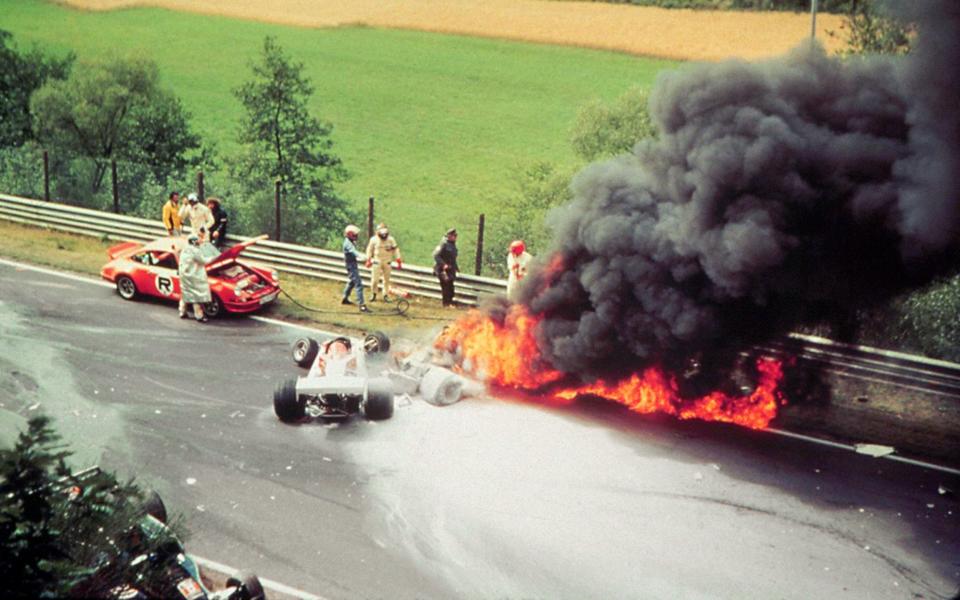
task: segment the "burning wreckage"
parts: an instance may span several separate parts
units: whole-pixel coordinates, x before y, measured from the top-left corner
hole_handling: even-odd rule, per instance
[[[436,404],[459,399],[468,374],[492,387],[529,391],[541,401],[569,402],[584,394],[609,398],[641,413],[662,412],[676,417],[726,421],[753,428],[768,427],[782,401],[783,365],[754,351],[802,327],[830,328],[831,336],[846,341],[856,332],[856,315],[960,270],[960,80],[952,75],[960,58],[960,17],[954,0],[931,0],[898,5],[919,32],[908,55],[851,60],[830,56],[817,44],[803,44],[785,57],[752,63],[737,60],[693,65],[661,75],[651,93],[649,108],[658,136],[639,141],[630,152],[586,166],[571,182],[572,201],[547,214],[554,240],[521,283],[515,304],[495,303],[461,317],[440,334],[433,347],[396,364],[391,381],[405,391],[418,390]]]
[[[960,58],[960,13],[952,0],[897,4],[906,22],[915,24],[918,33],[907,56],[875,56],[850,60],[829,55],[817,44],[803,44],[785,57],[752,63],[736,60],[691,66],[662,74],[651,93],[649,107],[658,135],[638,142],[630,152],[586,166],[571,182],[572,201],[547,214],[553,240],[521,284],[515,303],[494,302],[457,320],[439,336],[435,349],[454,359],[454,368],[479,377],[489,386],[530,391],[539,399],[567,402],[585,394],[609,398],[641,413],[661,412],[678,417],[725,421],[753,428],[768,427],[783,400],[784,365],[755,351],[803,327],[825,328],[843,342],[854,338],[858,315],[960,270],[960,80],[950,75]]]

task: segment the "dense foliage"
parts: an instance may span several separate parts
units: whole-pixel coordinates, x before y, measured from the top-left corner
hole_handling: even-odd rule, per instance
[[[77,65],[66,80],[52,80],[36,91],[31,100],[31,111],[33,115],[37,140],[46,147],[59,149],[58,154],[86,159],[90,171],[72,174],[75,185],[86,184],[88,192],[95,193],[101,189],[112,159],[143,166],[152,177],[162,183],[173,174],[184,170],[190,164],[186,154],[199,148],[199,138],[190,131],[187,114],[176,96],[160,87],[158,67],[147,59],[132,57]]]
[[[133,577],[124,558],[132,552],[150,552],[156,545],[164,543],[163,538],[145,539],[134,536],[142,517],[142,492],[132,482],[119,483],[113,474],[98,470],[82,476],[71,471],[64,462],[71,455],[62,446],[47,417],[39,416],[29,419],[27,431],[21,433],[13,448],[0,449],[0,580],[4,598],[23,598],[64,597],[78,594],[82,597],[107,597],[113,588]]]
[[[845,39],[847,47],[843,52],[848,55],[857,55],[876,54],[897,55],[906,54],[910,49],[911,40],[915,33],[913,26],[900,20],[884,11],[881,4],[875,0],[860,0],[845,16],[839,32],[830,31],[829,35]]]
[[[630,4],[646,6],[654,6],[666,8],[676,8],[722,10],[792,11],[803,12],[811,10],[811,0],[595,0],[621,4]],[[867,0],[818,0],[818,11],[834,13],[845,13],[856,9],[859,4]]]
[[[74,61],[74,56],[70,54],[61,59],[47,57],[37,49],[24,53],[19,52],[12,44],[12,36],[8,31],[0,30],[0,148],[17,147],[34,138],[29,102],[32,94],[49,80],[63,79],[67,76]]]

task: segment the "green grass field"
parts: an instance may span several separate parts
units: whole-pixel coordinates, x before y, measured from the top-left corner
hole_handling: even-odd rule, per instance
[[[409,260],[423,263],[447,226],[461,228],[461,252],[472,254],[478,214],[485,211],[489,227],[495,227],[497,206],[512,192],[515,169],[538,159],[569,166],[575,162],[567,138],[578,108],[593,98],[612,99],[634,85],[651,85],[657,72],[678,63],[600,51],[415,32],[365,28],[305,29],[153,9],[131,9],[101,13],[76,11],[39,0],[3,0],[0,27],[12,32],[21,51],[35,44],[50,52],[75,51],[81,60],[116,54],[141,54],[158,63],[165,84],[175,91],[193,117],[192,127],[226,154],[233,151],[241,107],[230,91],[250,77],[249,62],[258,55],[265,35],[275,36],[288,55],[302,63],[316,90],[312,103],[313,114],[333,123],[335,148],[353,177],[339,188],[356,207],[365,209],[369,195],[378,198],[377,219],[389,222]],[[208,180],[208,190],[215,194],[217,182]]]

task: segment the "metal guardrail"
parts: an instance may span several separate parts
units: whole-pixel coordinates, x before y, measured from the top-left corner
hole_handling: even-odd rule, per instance
[[[844,344],[823,338],[798,334],[791,335],[757,349],[761,352],[778,357],[797,357],[812,367],[846,376],[896,385],[906,388],[960,398],[960,365],[938,360],[868,347]],[[120,215],[67,205],[0,194],[0,218],[21,223],[79,234],[124,241],[148,241],[165,235],[166,231],[158,221]],[[245,251],[244,256],[268,264],[280,271],[310,277],[342,282],[346,281],[342,253],[309,247],[265,240]],[[430,268],[405,264],[402,270],[394,270],[391,276],[394,285],[418,296],[440,299],[439,285]],[[505,280],[463,275],[457,281],[457,301],[474,306],[482,296],[505,293]],[[229,235],[228,241],[239,242],[250,238]],[[361,267],[361,274],[369,284],[370,271]]]
[[[62,204],[0,194],[0,218],[25,224],[78,234],[123,241],[149,241],[167,234],[161,222]],[[305,246],[265,240],[258,243],[244,252],[244,257],[270,265],[278,271],[327,280],[346,282],[342,253]],[[403,269],[394,269],[391,274],[391,285],[418,296],[441,299],[439,284],[431,268],[404,263]],[[484,295],[505,294],[506,282],[498,279],[460,274],[457,279],[455,301],[474,306]],[[369,286],[371,271],[361,266],[361,276]],[[226,241],[237,243],[250,238],[230,235]]]

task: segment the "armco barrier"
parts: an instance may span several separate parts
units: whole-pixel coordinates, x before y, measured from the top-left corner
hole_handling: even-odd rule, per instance
[[[73,233],[124,241],[148,241],[167,234],[160,221],[120,215],[62,204],[0,194],[0,218],[16,222]],[[342,253],[280,242],[265,240],[245,251],[244,256],[269,265],[280,271],[311,277],[342,282],[346,281]],[[430,268],[404,263],[403,270],[394,269],[391,275],[391,284],[415,295],[439,299],[441,295],[438,283]],[[498,279],[465,275],[459,275],[456,286],[456,301],[475,306],[483,295],[505,294],[506,282]],[[369,285],[370,271],[361,266],[361,275]],[[250,238],[228,235],[228,242],[239,242]]]
[[[960,365],[911,355],[860,346],[853,346],[811,336],[793,334],[759,349],[775,356],[783,354],[798,357],[808,364],[854,377],[960,398]],[[147,241],[165,235],[161,222],[53,203],[0,194],[0,218],[61,231],[119,240]],[[283,272],[336,281],[346,281],[341,253],[302,246],[265,240],[251,247],[243,255],[270,265]],[[414,295],[440,299],[439,284],[429,268],[406,264],[403,269],[392,271],[392,283]],[[505,281],[467,275],[457,278],[457,301],[474,306],[483,295],[505,293]],[[361,267],[362,276],[369,282],[370,271]],[[249,238],[229,236],[228,241],[238,242]]]

